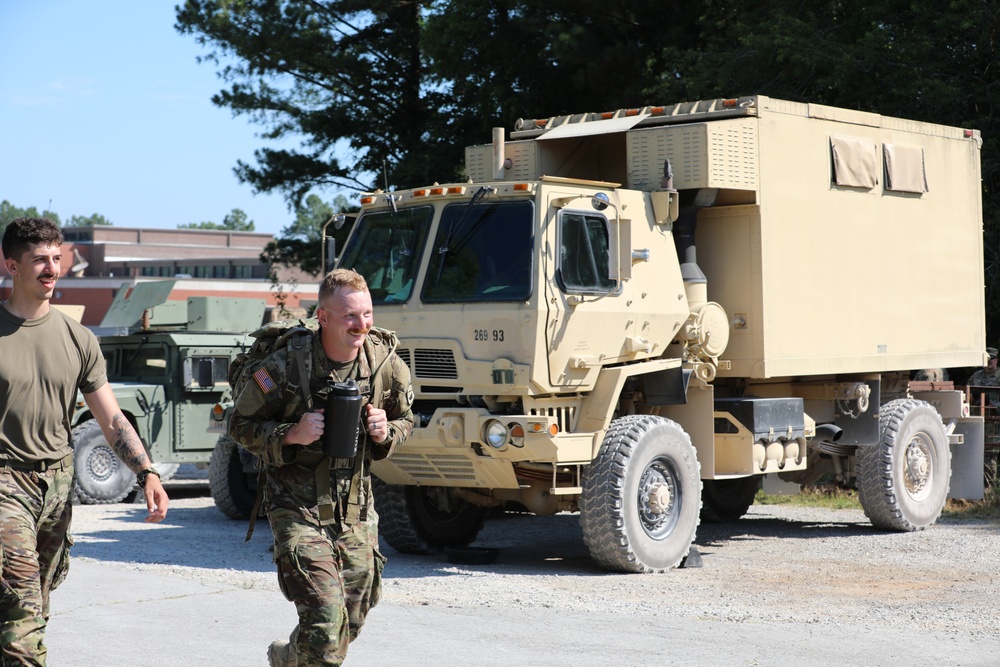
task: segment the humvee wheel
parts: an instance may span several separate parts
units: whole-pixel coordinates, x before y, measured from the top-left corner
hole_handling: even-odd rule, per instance
[[[219,438],[210,458],[209,469],[209,485],[210,493],[218,509],[226,516],[233,519],[247,519],[251,514],[256,498],[256,475],[248,474],[244,470],[240,455],[240,450],[236,442],[224,434]]]
[[[677,566],[688,554],[698,526],[701,497],[700,466],[689,437],[679,425],[665,418],[649,415],[630,415],[613,421],[597,456],[584,474],[580,521],[584,540],[593,559],[604,568],[628,572],[662,572]]]
[[[886,403],[880,410],[880,441],[877,445],[857,448],[857,458],[859,499],[869,520],[877,528],[898,531],[921,530],[934,523],[940,515],[948,495],[951,472],[951,453],[941,417],[929,403],[912,399],[898,399]]]
[[[91,419],[78,424],[72,431],[75,469],[74,490],[77,499],[84,504],[108,504],[120,502],[134,490],[136,483],[135,475],[117,455],[106,441],[103,433],[96,421]]]
[[[702,521],[709,523],[718,523],[738,520],[745,515],[752,504],[760,485],[760,478],[755,476],[727,479],[703,480],[702,505],[700,516]]]
[[[422,554],[437,553],[448,547],[466,546],[474,540],[482,528],[489,508],[477,506],[457,496],[454,489],[449,487],[422,487],[387,484],[373,475],[373,493],[376,510],[379,516],[379,531],[389,545],[401,553]]]

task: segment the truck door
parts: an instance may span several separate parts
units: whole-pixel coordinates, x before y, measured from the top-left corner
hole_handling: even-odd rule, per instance
[[[583,387],[594,382],[601,365],[625,358],[633,352],[628,349],[628,341],[634,337],[636,325],[628,285],[612,277],[614,256],[612,225],[604,213],[592,210],[564,208],[555,213],[554,239],[550,233],[549,240],[554,248],[554,270],[546,272],[546,287],[548,354],[550,381],[555,386]]]

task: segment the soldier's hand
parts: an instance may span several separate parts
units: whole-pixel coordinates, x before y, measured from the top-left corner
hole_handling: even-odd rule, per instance
[[[144,520],[146,522],[157,523],[163,520],[167,514],[169,501],[166,491],[163,487],[159,477],[155,475],[149,475],[146,480],[145,486],[143,492],[147,506],[148,514]]]
[[[382,409],[376,408],[369,403],[366,407],[368,412],[365,418],[366,428],[372,439],[375,443],[380,444],[385,441],[388,435],[388,421],[386,412]]]
[[[324,431],[324,409],[321,408],[312,412],[304,413],[296,424],[287,431],[283,439],[283,445],[308,445],[318,440],[322,435]]]

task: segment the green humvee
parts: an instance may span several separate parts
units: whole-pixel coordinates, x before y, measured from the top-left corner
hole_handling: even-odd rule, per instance
[[[183,301],[165,302],[173,286],[173,280],[137,284],[130,290],[121,290],[102,322],[101,329],[123,328],[127,334],[98,336],[107,364],[108,378],[122,411],[137,431],[153,463],[164,479],[169,479],[182,463],[208,464],[220,436],[204,430],[212,410],[228,392],[228,368],[233,357],[242,349],[245,333],[260,327],[265,311],[264,299],[196,296]],[[73,421],[76,475],[75,490],[77,499],[84,504],[112,503],[133,498],[136,488],[134,475],[112,450],[80,395]],[[240,489],[225,491],[240,498]]]

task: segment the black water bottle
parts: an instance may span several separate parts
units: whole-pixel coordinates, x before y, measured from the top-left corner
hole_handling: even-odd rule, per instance
[[[325,455],[334,458],[350,458],[356,456],[360,424],[361,412],[363,400],[358,387],[352,379],[345,382],[329,382],[330,391],[327,397],[324,414],[325,420],[323,443]]]

